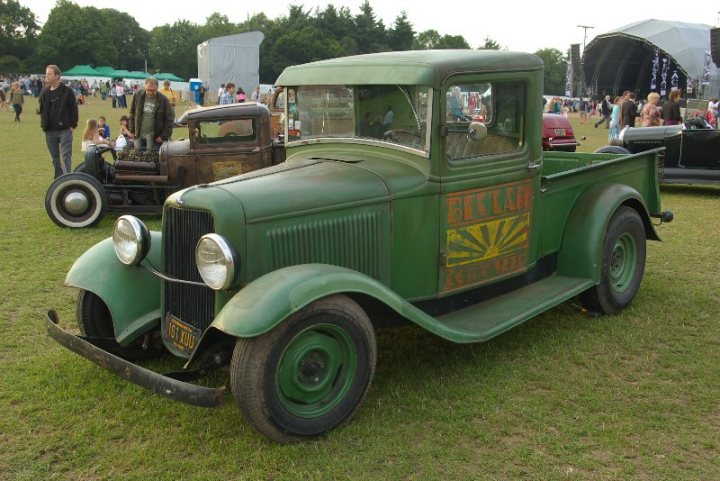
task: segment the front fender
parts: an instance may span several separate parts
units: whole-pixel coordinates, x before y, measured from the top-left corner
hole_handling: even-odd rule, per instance
[[[120,345],[125,346],[141,335],[159,325],[160,313],[160,293],[161,281],[157,276],[140,267],[123,265],[118,259],[113,246],[112,238],[107,238],[92,247],[77,259],[66,276],[65,285],[86,290],[98,295],[109,308],[113,321],[116,340]],[[160,266],[161,232],[151,232],[151,245],[146,259],[155,266]]]
[[[235,337],[253,337],[268,332],[291,315],[314,301],[332,294],[349,293],[357,293],[364,294],[378,300],[406,319],[446,339],[458,342],[459,338],[458,333],[441,322],[416,307],[377,280],[353,270],[332,265],[322,264],[306,264],[287,267],[268,273],[247,285],[240,291],[221,309],[189,361],[188,365],[204,350],[210,347],[214,339],[213,331],[218,330],[225,334]]]
[[[601,271],[600,267],[603,243],[606,229],[612,215],[621,205],[626,205],[635,209],[639,214],[644,224],[647,238],[655,240],[660,240],[654,229],[646,206],[641,195],[632,187],[622,184],[605,184],[592,187],[581,194],[578,198],[567,220],[558,259],[558,274],[563,275],[592,279],[596,284],[600,282]]]
[[[395,293],[379,282],[354,270],[326,264],[304,264],[282,268],[266,274],[247,285],[225,304],[212,323],[212,327],[236,337],[254,337],[269,331],[290,315],[316,300],[332,294],[353,292],[366,294],[380,300],[396,311],[401,312],[406,302]]]

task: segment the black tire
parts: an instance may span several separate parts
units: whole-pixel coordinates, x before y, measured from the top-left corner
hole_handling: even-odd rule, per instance
[[[83,162],[79,164],[73,169],[73,172],[80,173],[86,173],[86,166],[85,162]]]
[[[628,155],[632,153],[629,150],[623,147],[614,145],[608,145],[599,148],[594,151],[594,153],[602,153],[619,154],[623,154]]]
[[[111,340],[115,339],[114,329],[112,317],[108,307],[100,297],[89,291],[80,289],[76,305],[76,315],[79,330],[83,336]],[[143,360],[157,357],[164,352],[159,335],[153,337],[150,342],[144,343],[142,339],[137,342],[125,347],[115,343],[111,352],[129,361]]]
[[[79,292],[76,307],[76,314],[79,330],[83,336],[111,339],[115,337],[114,332],[112,318],[108,308],[101,298],[92,292],[81,289]]]
[[[50,186],[46,194],[45,203],[46,210],[52,221],[60,227],[80,228],[94,226],[104,217],[108,202],[106,193],[102,185],[94,178],[84,173],[70,173],[58,177]]]
[[[644,225],[637,211],[629,207],[621,206],[615,211],[608,224],[604,237],[601,258],[601,274],[600,283],[581,294],[579,299],[588,310],[604,314],[614,314],[621,311],[631,303],[638,291],[644,272],[646,252],[646,241]]]
[[[317,301],[304,308],[271,331],[255,338],[237,340],[231,363],[231,387],[235,400],[245,417],[254,428],[274,441],[284,443],[318,436],[339,426],[350,419],[362,403],[372,381],[376,363],[376,343],[373,328],[366,314],[358,304],[344,295],[335,295]]]

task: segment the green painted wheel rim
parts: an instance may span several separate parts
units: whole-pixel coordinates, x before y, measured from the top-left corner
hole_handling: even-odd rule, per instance
[[[311,418],[323,415],[335,408],[345,397],[350,389],[357,370],[357,353],[351,338],[342,328],[332,324],[317,324],[299,333],[290,341],[280,359],[276,375],[278,396],[282,404],[289,412],[298,417]]]
[[[610,265],[610,280],[612,288],[617,292],[624,292],[631,284],[635,275],[637,256],[637,246],[634,237],[629,233],[625,233],[619,237],[615,243],[611,256]]]

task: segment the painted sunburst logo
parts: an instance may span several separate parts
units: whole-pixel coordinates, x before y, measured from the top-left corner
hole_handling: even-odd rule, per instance
[[[528,243],[529,221],[529,212],[518,215],[453,229],[447,232],[447,267],[457,266],[491,259],[525,249]]]

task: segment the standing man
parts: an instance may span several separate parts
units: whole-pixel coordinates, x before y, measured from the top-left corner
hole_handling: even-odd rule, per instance
[[[601,105],[601,110],[602,118],[597,121],[594,125],[596,129],[601,123],[605,122],[605,129],[609,128],[611,112],[611,107],[610,96],[606,95],[603,99]]]
[[[48,65],[45,72],[45,87],[40,94],[39,101],[39,112],[41,116],[41,127],[45,133],[46,141],[53,163],[55,179],[65,173],[71,173],[72,155],[73,129],[77,127],[78,119],[78,107],[73,90],[61,83],[61,70],[55,65]],[[62,152],[62,164],[60,158]]]
[[[144,83],[144,89],[134,95],[130,109],[129,130],[136,138],[141,150],[159,150],[162,143],[171,138],[174,121],[174,110],[165,96],[158,92],[158,81],[153,77],[148,77]]]
[[[620,115],[621,119],[620,124],[621,129],[625,127],[635,127],[635,119],[638,115],[637,109],[637,105],[635,101],[636,94],[633,92],[629,92],[626,100],[622,103]]]

